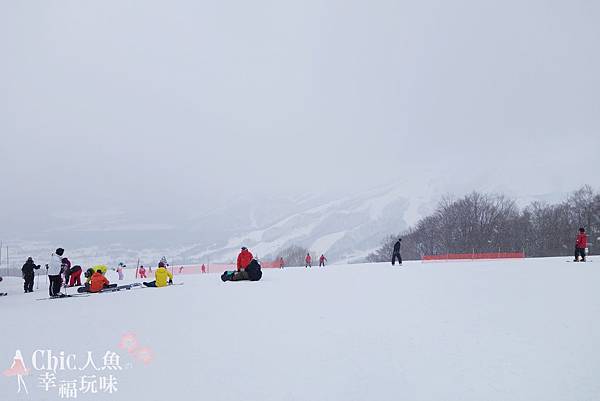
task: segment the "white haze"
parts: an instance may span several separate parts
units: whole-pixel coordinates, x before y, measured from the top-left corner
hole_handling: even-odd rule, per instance
[[[263,208],[270,198],[285,199],[291,205],[300,195],[330,199],[392,182],[403,182],[406,199],[434,178],[449,192],[483,188],[502,189],[515,196],[566,192],[586,183],[599,187],[600,113],[600,2],[588,1],[344,1],[168,1],[4,2],[0,3],[0,237],[5,238],[62,240],[45,231],[90,219],[112,225],[112,230],[173,231],[191,219],[237,200]],[[76,234],[82,243],[92,244],[110,235],[90,230]],[[203,231],[222,229],[218,220],[212,220]]]

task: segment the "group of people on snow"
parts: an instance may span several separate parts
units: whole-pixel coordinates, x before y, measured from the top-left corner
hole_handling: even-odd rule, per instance
[[[64,257],[64,248],[58,248],[51,256],[48,264],[46,264],[47,275],[49,284],[49,297],[60,297],[66,295],[60,292],[62,287],[80,287],[77,292],[88,292],[95,293],[107,289],[116,287],[116,284],[111,284],[106,277],[106,273],[108,269],[106,265],[97,265],[90,268],[84,272],[80,265],[71,266],[71,262],[68,258]],[[24,282],[24,292],[27,293],[33,292],[33,288],[35,276],[35,271],[40,269],[41,265],[36,265],[32,257],[29,257],[21,269]],[[165,258],[163,257],[155,274],[156,280],[151,282],[144,282],[143,284],[149,287],[161,287],[167,285],[167,281],[166,277],[170,277],[168,283],[172,285],[172,275],[166,268]],[[124,270],[127,266],[123,263],[119,263],[115,270],[118,276],[118,280],[123,280],[125,276]],[[146,278],[146,272],[142,265],[140,269],[140,277]],[[82,273],[86,279],[82,285],[81,278]]]
[[[46,265],[50,297],[61,296],[61,286],[67,287],[82,286],[81,281],[82,267],[78,265],[72,266],[70,260],[64,256],[64,248],[59,248],[51,255],[50,262]],[[226,271],[221,277],[223,281],[259,281],[262,277],[262,271],[259,263],[245,245],[237,256],[237,271]],[[116,287],[106,277],[107,266],[103,265],[98,265],[86,270],[84,274],[86,279],[83,287],[85,292],[99,292],[107,288]],[[173,284],[173,274],[167,269],[168,265],[164,256],[159,263],[155,273],[155,280],[150,282],[142,282],[145,287],[162,287]],[[33,288],[35,276],[35,271],[40,269],[41,265],[36,265],[32,257],[29,257],[22,268],[22,275],[24,282],[24,293],[33,292]],[[581,227],[576,238],[574,262],[585,262],[587,250],[587,237],[585,229]],[[397,262],[402,266],[401,247],[402,238],[399,238],[394,245],[392,253],[392,266]],[[125,264],[120,263],[116,269],[119,279],[123,281]],[[140,278],[147,278],[145,266],[140,266],[137,272]],[[305,268],[312,267],[312,257],[308,252],[305,258]],[[328,260],[323,254],[319,258],[319,266],[323,267]],[[279,267],[284,268],[284,259],[280,256]],[[201,273],[206,273],[206,267],[203,263]],[[149,267],[148,272],[152,273],[153,268]]]

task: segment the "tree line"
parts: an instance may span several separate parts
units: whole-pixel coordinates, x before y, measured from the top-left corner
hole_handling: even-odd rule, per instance
[[[594,246],[600,242],[600,195],[589,186],[585,186],[568,196],[565,201],[555,204],[550,204],[536,201],[520,210],[515,201],[503,195],[474,192],[459,199],[444,198],[439,203],[433,214],[421,219],[414,227],[385,239],[381,247],[366,258],[371,262],[391,261],[393,246],[398,238],[402,238],[402,255],[404,259],[412,260],[419,259],[424,255],[435,255],[449,253],[524,252],[527,257],[538,257],[571,255],[574,251],[576,234],[579,227],[584,227],[588,236],[590,253],[598,253]]]

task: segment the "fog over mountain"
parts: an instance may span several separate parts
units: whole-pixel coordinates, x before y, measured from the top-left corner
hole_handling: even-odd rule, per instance
[[[111,1],[76,2],[2,2],[0,10],[0,134],[0,239],[14,248],[17,258],[29,253],[43,257],[59,245],[85,260],[114,261],[167,255],[182,262],[228,258],[244,242],[266,257],[291,242],[329,252],[334,260],[351,260],[374,248],[380,237],[404,229],[431,210],[441,196],[476,190],[502,192],[523,202],[533,199],[558,200],[585,183],[600,188],[600,103],[599,2],[487,1],[319,1],[283,2]]]

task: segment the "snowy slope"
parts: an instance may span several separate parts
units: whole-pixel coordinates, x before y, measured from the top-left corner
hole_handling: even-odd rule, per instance
[[[399,269],[383,264],[340,266],[309,270],[299,269],[267,270],[259,283],[222,283],[216,274],[184,276],[185,285],[159,289],[146,289],[60,300],[34,301],[46,292],[42,289],[33,294],[19,294],[20,280],[8,279],[0,284],[0,291],[8,289],[10,296],[0,298],[4,330],[0,347],[0,360],[8,368],[17,348],[24,355],[26,368],[31,368],[31,354],[37,349],[75,354],[84,361],[89,350],[99,361],[108,349],[119,353],[124,370],[56,372],[57,379],[69,380],[84,373],[100,375],[113,374],[119,381],[116,394],[79,394],[79,399],[100,400],[288,400],[423,400],[497,401],[514,400],[575,401],[600,399],[600,321],[595,318],[600,312],[600,272],[595,263],[579,264],[565,263],[566,258],[487,262],[409,263]],[[0,376],[0,399],[59,400],[57,387],[46,393],[37,386],[38,370],[24,378],[30,395],[17,394],[17,378]],[[132,334],[152,360],[146,365],[118,346],[124,333]]]

